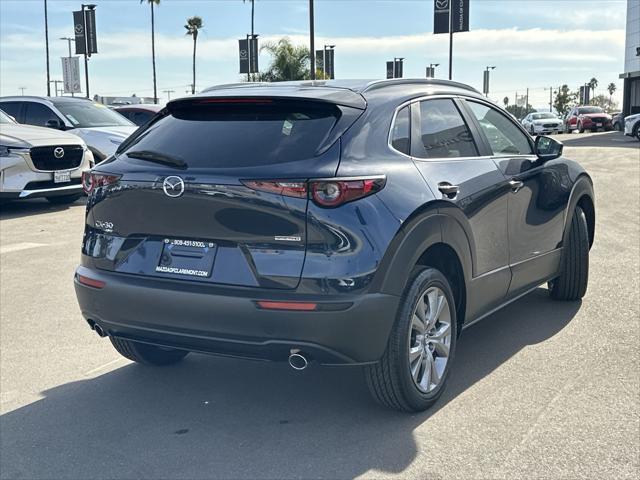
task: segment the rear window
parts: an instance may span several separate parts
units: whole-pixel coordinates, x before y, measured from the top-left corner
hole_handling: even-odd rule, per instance
[[[181,159],[191,168],[214,168],[247,167],[290,162],[312,158],[339,118],[340,110],[334,105],[305,102],[275,102],[265,101],[265,103],[200,105],[180,108],[156,122],[124,151],[149,151]]]

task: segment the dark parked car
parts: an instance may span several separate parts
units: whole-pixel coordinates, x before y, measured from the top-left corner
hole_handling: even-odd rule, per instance
[[[457,82],[422,80],[300,82],[217,87],[196,96],[171,101],[164,112],[122,144],[115,156],[86,174],[83,182],[89,195],[81,261],[75,276],[75,287],[83,316],[99,335],[106,336],[123,356],[143,364],[162,365],[177,362],[191,351],[250,358],[288,361],[294,369],[304,369],[309,363],[364,366],[371,393],[383,405],[411,412],[430,407],[443,392],[461,330],[547,282],[553,299],[574,301],[585,295],[595,220],[592,180],[579,164],[562,157],[562,144],[544,135],[534,141],[513,118],[473,89]]]
[[[565,122],[565,133],[570,133],[577,128],[580,133],[584,133],[585,129],[596,133],[600,129],[607,131],[612,130],[612,117],[604,111],[601,107],[591,106],[576,106],[568,113]]]
[[[151,120],[162,108],[162,106],[150,104],[137,104],[133,105],[115,106],[112,108],[138,126],[142,126]]]

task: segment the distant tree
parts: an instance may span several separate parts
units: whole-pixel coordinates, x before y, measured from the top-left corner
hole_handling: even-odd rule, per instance
[[[594,77],[592,77],[588,83],[588,85],[591,91],[591,97],[594,97],[595,95],[595,90],[598,85],[598,80]]]
[[[609,98],[609,102],[611,107],[612,100],[612,96],[617,89],[617,87],[615,83],[612,82],[608,84],[607,89],[608,92],[610,97]]]
[[[141,4],[146,2],[150,5],[151,13],[151,17],[152,53],[153,82],[154,94],[154,103],[158,103],[157,88],[156,70],[155,53],[155,28],[154,9],[154,5],[159,5],[161,0],[140,0]]]
[[[598,106],[606,110],[611,111],[617,109],[618,105],[616,102],[612,102],[612,98],[602,94],[596,96],[591,99],[591,105]]]
[[[509,102],[509,99],[506,95],[503,100],[503,101],[505,108],[507,107]]]
[[[560,116],[565,116],[569,109],[575,102],[577,95],[569,90],[569,88],[565,83],[556,94],[553,104],[554,107]]]
[[[528,114],[537,111],[529,103],[525,106],[513,105],[507,105],[506,110],[519,120],[523,118]]]
[[[305,46],[297,46],[292,44],[289,38],[284,37],[277,42],[269,42],[262,46],[260,50],[268,52],[272,58],[271,64],[266,71],[259,74],[259,80],[271,82],[293,80],[301,80],[310,78],[308,65],[310,60],[309,53],[309,49]]]
[[[199,29],[203,28],[203,22],[201,17],[197,16],[194,16],[187,19],[187,22],[184,26],[187,31],[186,35],[192,36],[193,40],[193,54],[192,69],[193,75],[191,87],[192,87],[192,94],[195,94],[196,88],[196,48]]]

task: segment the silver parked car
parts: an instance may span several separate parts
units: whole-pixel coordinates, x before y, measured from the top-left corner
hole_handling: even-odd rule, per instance
[[[532,135],[543,135],[547,134],[560,133],[563,128],[563,121],[556,114],[549,112],[535,112],[527,115],[521,122],[524,128]]]
[[[630,115],[625,118],[624,129],[624,133],[625,135],[634,137],[640,140],[640,113],[638,114]]]
[[[0,110],[0,200],[44,197],[52,203],[71,203],[82,196],[82,186],[81,182],[82,172],[90,169],[93,165],[93,156],[82,139],[73,134],[46,128],[21,125]]]
[[[84,98],[74,97],[52,97],[14,96],[0,98],[0,108],[16,119],[19,123],[70,131],[83,139],[93,154],[97,164],[114,153],[117,148],[137,127],[123,116],[102,104]]]

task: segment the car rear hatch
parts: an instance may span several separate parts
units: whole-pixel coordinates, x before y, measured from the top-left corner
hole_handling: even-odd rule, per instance
[[[342,90],[315,87],[292,95],[287,88],[284,95],[258,95],[261,89],[236,89],[236,95],[217,91],[215,96],[194,97],[170,102],[162,115],[123,144],[116,156],[95,169],[91,178],[93,189],[88,204],[87,227],[83,249],[98,268],[130,274],[239,286],[284,289],[294,289],[298,284],[305,259],[307,196],[294,197],[296,185],[307,178],[334,177],[340,158],[340,137],[365,109],[363,97],[351,91],[339,92],[332,97],[323,90]],[[255,188],[256,183],[266,181],[275,187],[269,191]]]

